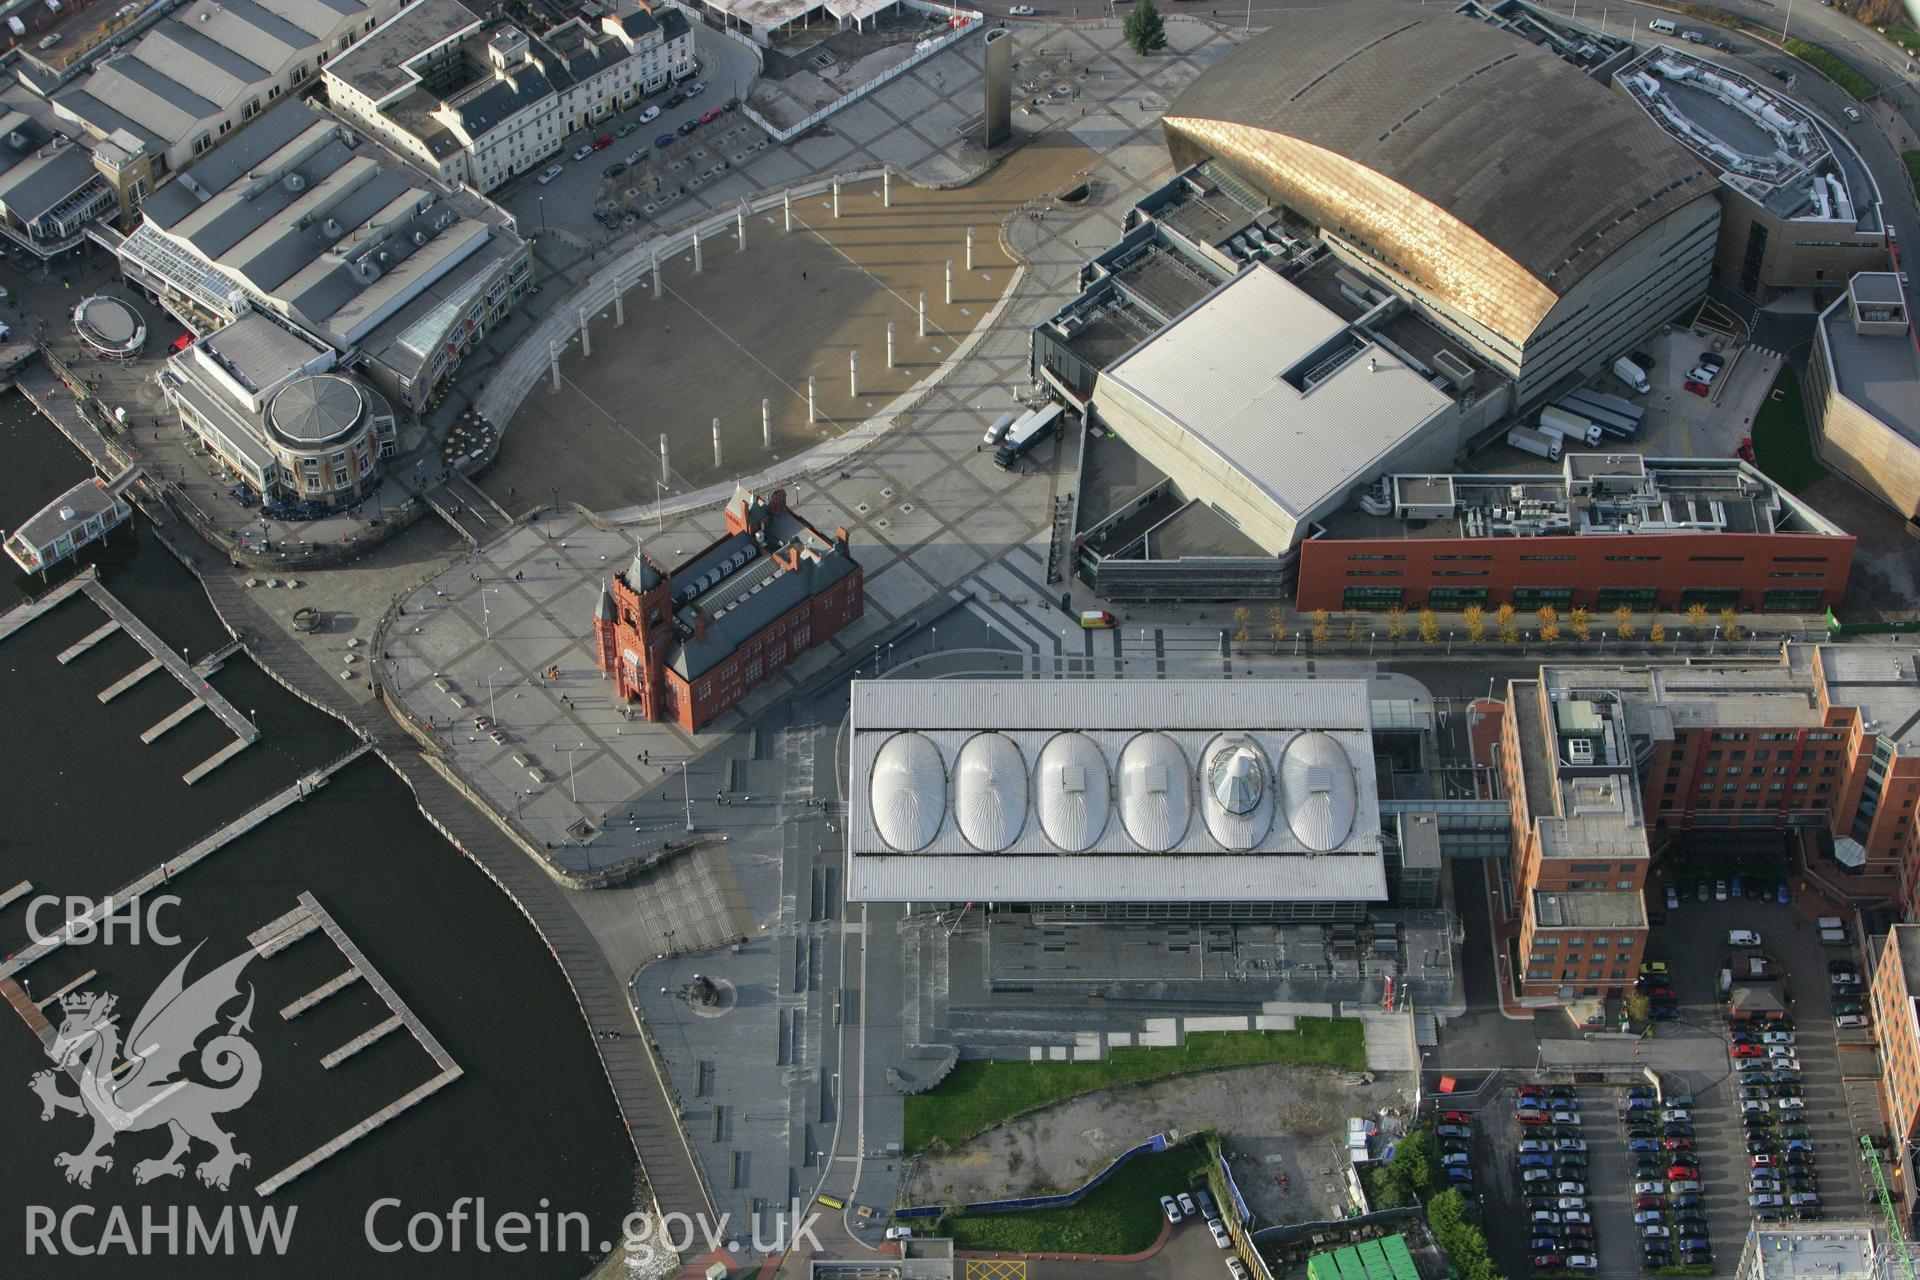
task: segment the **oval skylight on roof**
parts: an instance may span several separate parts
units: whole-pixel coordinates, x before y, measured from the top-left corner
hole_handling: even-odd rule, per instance
[[[958,755],[954,793],[954,810],[963,838],[982,852],[999,852],[1012,844],[1025,823],[1028,791],[1026,764],[1017,746],[1005,734],[990,732],[973,735],[962,747]]]
[[[915,852],[930,844],[941,826],[946,810],[946,780],[944,763],[937,747],[921,733],[909,731],[893,734],[880,748],[873,763],[870,791],[873,820],[882,839],[891,847],[902,852]]]
[[[1118,772],[1121,815],[1128,834],[1141,848],[1155,852],[1166,852],[1182,839],[1191,820],[1192,801],[1187,758],[1177,743],[1163,732],[1143,732],[1130,740],[1120,754]]]
[[[1290,742],[1280,764],[1280,785],[1285,816],[1297,839],[1308,848],[1320,852],[1334,849],[1346,840],[1355,821],[1357,801],[1356,784],[1351,762],[1339,744],[1327,734],[1316,730],[1301,733]]]
[[[1036,805],[1044,835],[1056,847],[1066,852],[1081,852],[1093,845],[1106,829],[1110,808],[1109,777],[1106,759],[1098,746],[1083,733],[1068,731],[1057,734],[1043,746],[1038,756]]]
[[[1265,837],[1273,822],[1274,804],[1269,765],[1257,745],[1244,736],[1222,734],[1211,741],[1202,757],[1201,775],[1204,787],[1203,808],[1208,829],[1224,848],[1236,851],[1251,850]]]

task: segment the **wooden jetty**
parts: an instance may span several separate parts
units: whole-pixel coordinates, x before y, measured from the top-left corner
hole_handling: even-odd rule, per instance
[[[0,640],[4,640],[83,589],[86,584],[93,579],[94,571],[90,566],[84,573],[78,574],[36,599],[24,603],[0,616]]]
[[[248,747],[253,743],[254,739],[237,738],[212,756],[192,768],[182,775],[183,781],[190,786],[196,783]]]
[[[206,857],[312,793],[334,773],[372,748],[370,743],[362,742],[330,763],[310,773],[150,871],[118,889],[106,900],[94,906],[84,917],[67,923],[55,934],[31,944],[0,963],[0,978],[9,978],[68,943],[80,930],[93,928],[111,903],[116,910],[166,882],[174,875],[182,873]]]
[[[115,621],[161,665],[165,667],[190,692],[202,699],[236,737],[251,741],[259,736],[251,721],[221,695],[185,660],[94,578],[87,578],[80,587],[97,606]]]
[[[248,940],[261,958],[269,958],[314,931],[319,924],[302,906],[296,908],[248,935]]]
[[[125,693],[153,673],[161,669],[163,662],[158,658],[151,658],[100,693],[97,697],[102,704],[109,702]]]
[[[205,705],[200,699],[194,698],[142,733],[140,737],[143,744],[150,744],[185,721],[193,714],[203,709]]]
[[[362,978],[360,970],[351,968],[294,1001],[280,1010],[280,1016],[285,1020],[290,1021]]]
[[[27,880],[23,880],[0,894],[0,909],[3,909],[28,894],[32,891],[32,883]]]
[[[0,979],[0,994],[41,1041],[43,1045],[51,1041],[54,1033],[50,1023],[38,1006],[26,993],[19,983],[10,978]]]
[[[36,1005],[43,1010],[52,1003],[90,981],[97,976],[97,970],[89,969],[48,996],[36,1000]]]
[[[396,1015],[388,1018],[337,1049],[323,1056],[321,1062],[322,1068],[330,1070],[403,1026],[402,1019]]]
[[[390,1017],[322,1059],[322,1066],[329,1069],[403,1026],[441,1070],[430,1080],[393,1101],[259,1184],[254,1191],[265,1198],[350,1145],[409,1110],[464,1074],[461,1068],[310,892],[302,892],[298,899],[304,918],[316,921],[350,964],[349,974],[359,974],[390,1009]],[[344,974],[283,1010],[283,1017],[291,1017],[332,992],[328,989],[346,985],[350,978]]]
[[[63,665],[69,664],[96,645],[121,629],[120,624],[115,620],[110,620],[57,655],[57,661]]]

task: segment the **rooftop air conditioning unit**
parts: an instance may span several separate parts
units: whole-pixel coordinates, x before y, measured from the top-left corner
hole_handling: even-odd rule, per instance
[[[1592,740],[1584,738],[1575,738],[1568,742],[1568,758],[1571,763],[1577,765],[1591,765],[1594,761],[1594,752]]]

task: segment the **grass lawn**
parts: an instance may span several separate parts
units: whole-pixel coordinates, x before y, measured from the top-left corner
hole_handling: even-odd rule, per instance
[[[1136,1158],[1074,1207],[1019,1213],[949,1216],[942,1226],[955,1240],[955,1248],[998,1251],[1130,1254],[1146,1249],[1158,1238],[1163,1222],[1158,1197],[1184,1190],[1207,1165],[1208,1155],[1205,1141],[1195,1136],[1160,1154]]]
[[[1912,150],[1905,150],[1901,153],[1911,181],[1918,191],[1920,189],[1920,151]]]
[[[1871,81],[1831,51],[1821,46],[1790,37],[1784,44],[1786,51],[1824,74],[1856,100],[1865,101],[1874,97],[1877,91]]]
[[[1357,1070],[1364,1066],[1363,1026],[1358,1020],[1301,1017],[1294,1031],[1201,1033],[1188,1036],[1181,1047],[1114,1048],[1105,1060],[1069,1062],[964,1060],[933,1090],[905,1098],[905,1147],[910,1153],[936,1143],[952,1146],[1022,1114],[1059,1101],[1112,1086],[1139,1083],[1201,1071],[1266,1063],[1290,1063],[1334,1066]]]
[[[1798,377],[1792,366],[1783,366],[1771,391],[1755,416],[1753,435],[1756,463],[1763,472],[1791,492],[1798,493],[1829,474],[1814,454]]]

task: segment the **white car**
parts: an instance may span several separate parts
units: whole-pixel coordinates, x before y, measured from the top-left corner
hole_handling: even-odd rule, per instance
[[[1762,1043],[1768,1045],[1793,1045],[1796,1041],[1794,1033],[1789,1031],[1772,1031],[1763,1033],[1760,1038]]]
[[[1036,11],[1032,6],[1026,5],[1017,5],[1011,7],[1008,12],[1012,16],[1033,16]]]
[[[1857,123],[1862,120],[1862,115],[1856,108],[1849,106],[1844,109],[1844,114],[1849,121]]]
[[[1863,1028],[1869,1026],[1869,1020],[1863,1015],[1857,1014],[1836,1015],[1835,1022],[1837,1028]]]
[[[884,1237],[888,1240],[900,1240],[912,1238],[913,1231],[911,1227],[905,1226],[893,1226],[886,1229]]]
[[[1591,1271],[1598,1269],[1598,1262],[1595,1256],[1587,1254],[1576,1254],[1568,1256],[1565,1260],[1565,1265],[1570,1269]]]
[[[660,109],[658,105],[653,105],[646,108],[640,116],[638,122],[644,124],[655,120],[660,114]]]
[[[1783,1097],[1775,1100],[1775,1104],[1779,1110],[1786,1111],[1802,1110],[1805,1106],[1805,1099],[1798,1097]]]
[[[1225,1260],[1230,1280],[1249,1280],[1249,1274],[1243,1262],[1237,1257],[1230,1257]]]
[[[1183,1215],[1189,1217],[1197,1215],[1197,1208],[1190,1194],[1186,1192],[1177,1193],[1176,1200]]]
[[[1163,1195],[1159,1201],[1165,1217],[1169,1224],[1176,1224],[1180,1221],[1182,1216],[1179,1208],[1172,1196]]]
[[[1748,1203],[1751,1208],[1760,1208],[1779,1207],[1784,1203],[1783,1198],[1777,1194],[1751,1194],[1748,1199]]]
[[[1225,1250],[1232,1247],[1232,1240],[1222,1221],[1215,1219],[1208,1219],[1207,1226],[1218,1249]]]
[[[1703,365],[1697,365],[1686,373],[1687,380],[1695,381],[1705,385],[1711,385],[1719,370],[1709,368]]]
[[[545,185],[550,183],[561,175],[563,171],[563,165],[555,164],[550,166],[540,174],[537,180],[539,184]]]
[[[572,155],[573,161],[579,161],[588,157],[592,154],[594,149],[591,144],[585,144],[578,148]]]

